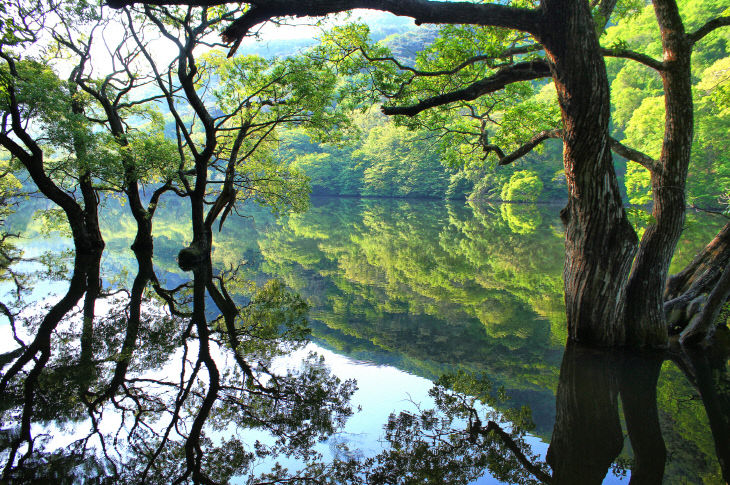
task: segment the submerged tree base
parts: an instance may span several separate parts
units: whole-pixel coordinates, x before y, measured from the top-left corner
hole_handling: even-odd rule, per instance
[[[706,343],[713,337],[720,311],[730,295],[730,223],[727,223],[714,239],[679,273],[670,277],[666,285],[664,309],[669,327],[670,334],[679,334],[682,345],[694,345]]]

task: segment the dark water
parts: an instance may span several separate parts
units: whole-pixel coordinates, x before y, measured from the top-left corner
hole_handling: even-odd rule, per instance
[[[499,205],[391,200],[315,199],[308,213],[276,219],[261,209],[250,208],[253,217],[230,220],[223,232],[215,234],[211,268],[186,273],[176,268],[175,255],[191,240],[186,208],[169,204],[155,219],[155,252],[152,261],[128,251],[136,228],[131,217],[110,201],[104,211],[104,236],[107,243],[96,279],[95,261],[75,261],[58,250],[69,245],[57,234],[40,236],[27,208],[12,221],[12,228],[31,236],[20,243],[29,259],[53,250],[53,261],[19,263],[17,273],[46,272],[28,277],[20,302],[14,297],[12,281],[5,281],[3,302],[10,306],[18,342],[6,317],[2,325],[2,352],[33,346],[50,326],[49,339],[4,386],[0,446],[4,475],[20,483],[39,477],[117,482],[204,482],[267,483],[278,480],[342,483],[595,483],[633,480],[646,483],[724,483],[722,464],[730,447],[730,394],[727,377],[728,355],[717,349],[694,354],[635,355],[567,348],[562,289],[563,236],[557,206]],[[691,213],[672,270],[678,270],[713,236],[720,221]],[[16,351],[2,361],[7,374],[19,357]],[[289,470],[269,472],[277,461]]]

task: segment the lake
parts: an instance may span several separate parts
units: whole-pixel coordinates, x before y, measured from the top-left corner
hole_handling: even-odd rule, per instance
[[[300,482],[366,483],[542,483],[551,472],[567,483],[618,483],[632,475],[650,484],[663,475],[663,483],[725,483],[718,453],[728,464],[730,408],[726,353],[719,349],[699,353],[634,355],[568,347],[562,288],[563,228],[558,216],[561,206],[379,199],[314,198],[309,212],[276,218],[262,208],[248,207],[215,235],[210,268],[187,273],[177,268],[176,255],[191,240],[187,207],[170,198],[154,218],[155,257],[136,256],[129,248],[136,229],[133,218],[114,200],[105,201],[102,224],[106,247],[100,261],[74,261],[69,240],[56,232],[44,235],[29,203],[9,221],[10,229],[28,236],[18,242],[28,260],[13,266],[24,289],[19,301],[6,271],[2,289],[15,321],[2,320],[3,373],[9,371],[21,342],[27,345],[49,328],[48,356],[40,351],[8,383],[2,402],[1,455],[6,474],[20,482],[45,477],[131,483],[184,481],[250,483]],[[671,270],[678,271],[715,233],[724,220],[691,212]],[[640,231],[646,219],[636,210],[631,214]],[[13,443],[28,432],[34,445]]]

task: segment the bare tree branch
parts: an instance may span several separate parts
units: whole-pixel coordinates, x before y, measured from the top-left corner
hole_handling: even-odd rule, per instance
[[[666,67],[663,62],[657,60],[651,57],[628,49],[610,48],[602,48],[601,51],[602,55],[608,57],[613,57],[630,59],[645,65],[658,71],[662,71],[666,69]]]
[[[498,164],[501,165],[507,165],[519,159],[529,153],[537,146],[546,140],[552,138],[562,138],[562,130],[555,129],[553,130],[546,130],[539,133],[534,136],[528,142],[524,144],[516,150],[507,155],[506,155],[494,145],[489,145],[484,149],[488,148],[498,154],[499,159]]]
[[[520,446],[512,439],[510,435],[501,428],[495,421],[489,420],[486,428],[482,428],[478,422],[476,432],[486,437],[492,432],[499,436],[503,443],[507,446],[524,468],[534,475],[540,481],[547,484],[552,483],[552,477],[536,465],[531,462],[520,448]]]
[[[403,64],[394,57],[370,57],[362,47],[357,48],[363,57],[370,62],[392,62],[399,70],[411,72],[415,77],[427,77],[444,76],[452,75],[471,65],[484,61],[508,58],[514,56],[533,52],[537,52],[544,49],[542,45],[538,44],[532,44],[523,46],[511,48],[495,55],[479,55],[468,58],[458,65],[451,69],[435,71],[423,71]]]

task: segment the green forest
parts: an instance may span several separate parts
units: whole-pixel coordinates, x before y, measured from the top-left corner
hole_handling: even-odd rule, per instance
[[[483,132],[479,120],[454,112],[414,124],[384,116],[375,109],[353,111],[351,115],[355,130],[348,142],[338,145],[317,143],[302,130],[288,130],[282,133],[279,147],[281,159],[304,172],[310,180],[313,195],[396,197],[462,198],[513,201],[545,201],[564,200],[567,196],[560,143],[554,140],[509,166],[496,166],[496,157],[487,155],[479,144],[480,137],[486,136],[507,146],[516,144],[537,129],[554,128],[560,124],[552,82],[538,81],[524,84],[508,101],[495,97],[484,102],[495,105],[489,117],[498,122]],[[730,32],[721,29],[713,33],[697,47],[692,58],[694,103],[696,124],[688,182],[688,204],[704,208],[725,210],[729,188],[726,134],[730,131]],[[612,137],[652,157],[658,157],[662,139],[663,95],[660,77],[649,68],[626,59],[608,57],[606,61],[611,89]],[[420,69],[455,62],[447,56],[461,40],[474,33],[469,30],[410,29],[382,38],[376,33],[369,35],[369,26],[359,26],[356,39],[379,40],[370,47],[382,57],[393,56]],[[600,40],[603,46],[627,48],[646,55],[660,56],[662,48],[652,6],[638,3],[626,6],[625,16],[607,28]],[[617,156],[615,166],[627,202],[640,205],[651,203],[649,172],[640,165]],[[722,1],[703,0],[680,3],[686,27],[697,27],[711,12],[722,12],[725,7]],[[470,49],[483,50],[493,38],[472,36]]]
[[[444,2],[436,0],[257,0],[202,2],[191,0],[10,0],[0,3],[0,483],[353,484],[464,484],[494,479],[502,483],[596,484],[629,476],[636,483],[730,482],[730,331],[730,146],[730,9],[723,0],[529,0]],[[375,374],[374,386],[361,392],[356,379]],[[382,416],[381,401],[401,399]]]

